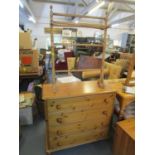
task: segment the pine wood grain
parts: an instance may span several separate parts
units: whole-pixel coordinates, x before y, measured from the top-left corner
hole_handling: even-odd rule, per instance
[[[74,96],[70,96],[63,98],[56,98],[46,99],[46,118],[47,116],[46,125],[48,134],[47,140],[46,140],[48,144],[48,149],[52,152],[66,148],[70,148],[71,147],[80,145],[91,142],[97,141],[108,137],[109,126],[114,108],[114,101],[116,93],[114,92],[103,92],[101,93],[88,95]]]
[[[135,153],[135,122],[134,118],[130,118],[132,119],[128,119],[123,121],[118,122],[117,125],[114,138],[114,142],[113,151],[114,155],[134,155]]]

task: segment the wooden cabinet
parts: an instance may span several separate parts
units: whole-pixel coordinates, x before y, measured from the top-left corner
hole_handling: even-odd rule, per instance
[[[52,152],[63,149],[88,143],[93,142],[107,138],[108,136],[109,127],[114,107],[114,102],[116,93],[113,91],[106,91],[104,92],[101,88],[102,91],[90,94],[83,91],[83,95],[76,95],[74,91],[74,97],[72,91],[70,92],[70,96],[64,97],[65,91],[62,96],[56,93],[53,97],[48,96],[45,91],[48,86],[44,84],[43,89],[43,97],[47,96],[45,105],[46,113],[46,142],[47,146],[46,151],[48,152]],[[83,89],[78,87],[83,87],[80,82],[76,89],[74,88],[76,90]],[[68,87],[73,84],[68,83]],[[62,90],[65,85],[61,85]],[[59,85],[57,88],[59,93]],[[87,85],[87,82],[82,83]],[[92,91],[94,86],[92,84]],[[70,90],[69,87],[66,91]],[[94,84],[97,86],[97,83]],[[58,98],[55,96],[59,96]]]
[[[116,130],[114,138],[114,142],[113,151],[114,155],[134,155],[135,153],[135,121],[133,117],[132,119],[128,119],[123,121],[121,121],[118,123],[117,124]]]

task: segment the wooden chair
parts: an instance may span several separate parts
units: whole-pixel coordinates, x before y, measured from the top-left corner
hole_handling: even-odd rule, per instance
[[[128,70],[129,62],[127,59],[117,59],[115,63],[113,64],[121,66],[123,71],[127,71]]]
[[[69,57],[68,56],[67,61],[68,75],[72,74],[71,73],[71,70],[74,69],[75,69],[75,64],[76,58],[74,57]]]
[[[118,120],[122,120],[126,118],[126,111],[128,110],[128,106],[129,108],[131,104],[135,102],[135,99],[133,95],[128,94],[124,93],[119,93],[121,94],[117,94],[116,98],[117,96],[117,101],[115,105],[114,112],[115,114],[118,118]]]
[[[129,61],[128,68],[128,72],[127,77],[125,83],[126,86],[132,86],[135,85],[130,83],[130,82],[132,79],[132,74],[134,70],[135,64],[135,54],[125,53],[121,53],[120,56],[121,59],[127,59]]]
[[[121,73],[122,69],[122,67],[114,64],[108,63],[106,61],[105,65],[105,69],[106,67],[108,71],[108,79],[116,79],[120,78]]]
[[[120,59],[123,59],[128,61],[128,65],[127,72],[128,70],[126,81],[124,83],[125,86],[134,86],[135,84],[136,83],[131,83],[132,81],[130,80],[134,80],[134,71],[135,59],[135,55],[133,54],[127,53],[123,53],[121,54],[120,55]],[[124,117],[124,112],[125,108],[133,102],[135,101],[135,95],[129,94],[122,92],[118,93],[117,92],[117,97],[120,103],[120,110],[118,114],[119,115],[119,119],[122,119],[120,118]]]

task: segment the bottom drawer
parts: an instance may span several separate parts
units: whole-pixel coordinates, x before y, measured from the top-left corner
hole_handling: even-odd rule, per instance
[[[85,144],[91,142],[93,142],[104,139],[108,137],[108,128],[106,128],[103,130],[104,129],[100,130],[102,129],[96,130],[92,130],[85,132],[69,135],[68,135],[61,137],[55,137],[55,139],[49,139],[50,146],[50,150],[51,149],[54,151],[60,150],[65,148],[69,148],[75,146],[82,145],[80,144]]]

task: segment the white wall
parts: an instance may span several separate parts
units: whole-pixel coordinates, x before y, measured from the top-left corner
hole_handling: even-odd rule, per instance
[[[31,37],[32,35],[32,40],[35,38],[37,38],[38,42],[37,45],[38,43],[38,48],[46,48],[46,38],[50,37],[49,36],[49,34],[45,34],[44,31],[44,27],[49,27],[45,25],[35,24],[28,24],[25,26],[27,30],[27,28],[28,28],[32,30]]]
[[[50,37],[50,35],[44,33],[44,29],[45,27],[49,27],[49,20],[50,22],[49,14],[50,8],[50,4],[46,3],[38,3],[37,1],[37,3],[33,1],[30,1],[29,4],[30,7],[33,12],[33,13],[36,18],[36,24],[35,24],[31,22],[27,22],[25,25],[26,30],[28,28],[32,30],[32,39],[37,38],[38,40],[38,48],[46,48],[46,39]],[[55,5],[57,4],[53,5],[53,11],[55,12],[59,12],[60,9],[62,11],[60,12],[65,12],[65,9],[63,5]],[[61,17],[58,19],[61,20]]]

